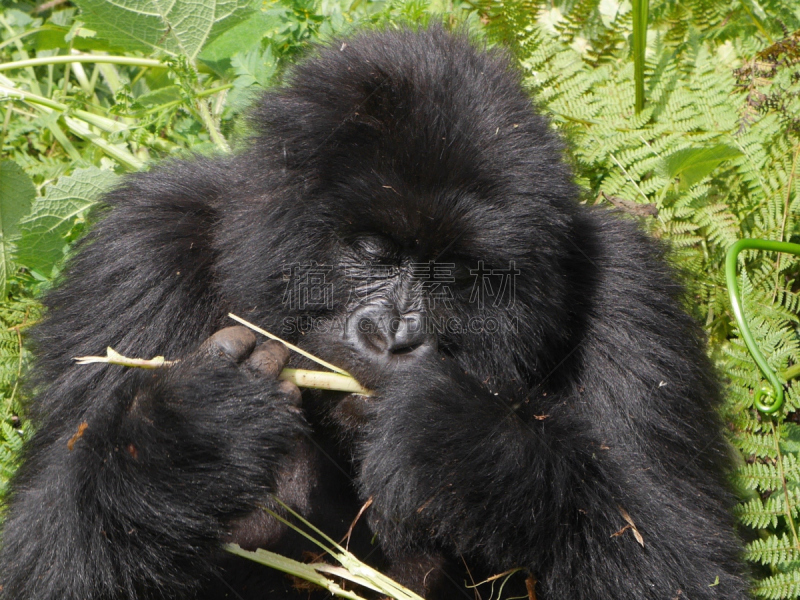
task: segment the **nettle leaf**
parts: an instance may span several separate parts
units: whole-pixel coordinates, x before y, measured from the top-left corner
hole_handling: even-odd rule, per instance
[[[163,53],[171,55],[183,55],[194,60],[205,45],[228,29],[239,23],[251,13],[254,0],[118,0],[112,3],[105,0],[75,0],[82,11],[81,18],[88,28],[95,30],[98,36],[108,40],[113,45],[149,53]]]
[[[689,187],[699,182],[708,175],[724,161],[740,157],[742,153],[737,149],[724,144],[720,144],[712,147],[688,148],[675,152],[665,159],[666,172],[670,178],[680,177],[683,185]]]
[[[50,275],[53,269],[63,257],[66,243],[65,238],[78,219],[84,216],[87,210],[97,202],[102,194],[112,186],[117,176],[113,172],[93,167],[75,170],[71,176],[63,176],[47,187],[45,195],[36,199],[32,206],[30,214],[21,221],[21,237],[18,244],[17,258],[20,263],[46,276]]]
[[[14,271],[14,266],[12,260],[14,249],[13,241],[19,232],[20,221],[29,211],[36,194],[36,189],[31,180],[21,167],[11,160],[0,161],[0,299],[5,299],[7,282],[8,278]]]

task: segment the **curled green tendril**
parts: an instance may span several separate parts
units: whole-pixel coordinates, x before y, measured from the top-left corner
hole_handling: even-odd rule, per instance
[[[738,241],[729,249],[726,259],[726,278],[732,310],[743,339],[751,355],[769,384],[756,391],[754,402],[755,407],[763,414],[770,415],[777,413],[782,407],[784,402],[784,383],[769,365],[757,345],[743,314],[742,306],[737,277],[737,257],[742,250],[750,249],[788,253],[795,255],[800,255],[800,244],[753,239],[743,239]]]

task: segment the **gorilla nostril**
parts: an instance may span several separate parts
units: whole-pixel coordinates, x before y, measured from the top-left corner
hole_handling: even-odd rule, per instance
[[[433,345],[433,339],[425,331],[423,316],[419,313],[407,313],[401,316],[391,307],[379,306],[368,306],[360,309],[352,316],[346,329],[345,334],[356,347],[366,353],[386,357],[399,356],[411,354],[421,348]]]
[[[423,345],[423,342],[418,343],[400,346],[393,345],[390,349],[390,353],[394,355],[399,355],[410,354]]]
[[[367,306],[359,309],[349,316],[345,329],[345,338],[360,351],[365,353],[382,355],[388,352],[391,339],[391,332],[385,327],[386,309],[380,306]]]
[[[380,353],[387,351],[390,343],[387,332],[383,330],[379,321],[372,317],[363,317],[358,320],[357,329],[358,339],[376,351]]]
[[[409,354],[431,341],[424,328],[424,321],[422,317],[419,313],[408,313],[398,320],[392,332],[393,334],[389,348],[389,352],[393,355],[400,355]]]

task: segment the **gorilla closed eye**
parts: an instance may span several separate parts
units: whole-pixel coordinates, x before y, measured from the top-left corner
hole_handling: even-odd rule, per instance
[[[351,245],[363,258],[375,260],[386,259],[390,258],[397,250],[397,246],[390,240],[384,237],[374,235],[366,236],[358,236],[352,241]]]
[[[71,264],[63,285],[47,295],[48,318],[36,329],[38,394],[33,408],[41,422],[15,480],[0,548],[0,597],[4,600],[307,599],[310,592],[278,572],[220,551],[228,541],[304,560],[318,550],[261,510],[277,508],[273,495],[335,540],[347,539],[350,551],[429,600],[473,597],[464,581],[482,581],[519,567],[504,589],[505,596],[560,600],[746,600],[748,581],[730,514],[729,456],[716,411],[721,395],[698,328],[674,298],[676,285],[659,246],[632,222],[581,203],[556,134],[534,109],[507,54],[435,26],[364,32],[334,43],[291,69],[287,85],[266,93],[251,114],[256,133],[249,148],[232,156],[174,161],[130,177],[103,199],[111,208]],[[284,367],[307,367],[279,344],[226,330],[229,311],[278,334],[288,320],[332,318],[331,327],[293,327],[287,340],[351,374],[374,394],[367,400],[344,392],[303,391],[277,377]],[[179,361],[169,367],[141,373],[116,366],[71,367],[71,356],[100,354],[108,345],[130,356],[160,356]],[[487,261],[470,293],[448,293],[435,266],[445,252]],[[333,272],[345,255],[348,267],[388,262],[396,271],[346,291],[341,281],[367,277],[364,268],[343,276]],[[366,231],[389,216],[384,236],[354,237],[348,254],[335,232]],[[446,277],[460,280],[470,260],[453,260]],[[325,215],[325,227],[311,227],[308,215]],[[413,250],[392,241],[414,240]]]

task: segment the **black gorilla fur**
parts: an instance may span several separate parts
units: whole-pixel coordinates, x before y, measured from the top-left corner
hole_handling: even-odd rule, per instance
[[[279,573],[223,553],[220,542],[232,540],[301,558],[312,548],[258,510],[275,492],[334,538],[342,537],[367,497],[374,501],[354,530],[350,549],[430,598],[473,597],[463,584],[520,566],[533,576],[541,600],[745,599],[748,584],[731,518],[724,472],[730,461],[715,411],[720,397],[698,328],[680,307],[680,293],[659,248],[633,224],[601,210],[579,205],[559,141],[531,104],[503,53],[476,49],[465,37],[434,28],[362,34],[323,49],[292,71],[289,85],[269,93],[253,113],[258,134],[246,151],[231,157],[178,162],[130,177],[105,200],[112,207],[72,262],[64,285],[47,297],[48,318],[37,331],[39,396],[34,406],[38,427],[14,486],[0,563],[3,599],[20,600],[151,598],[304,598],[309,594]],[[279,334],[299,315],[342,319],[366,307],[395,315],[493,319],[500,332],[445,330],[404,343],[379,330],[375,339],[344,327],[285,334],[305,348],[344,368],[377,393],[371,398],[306,391],[275,379],[287,356],[273,344],[259,345],[240,329],[225,330],[203,345],[203,340],[232,323],[225,316],[230,310]],[[331,306],[297,307],[287,300],[286,266],[314,264],[336,266],[327,275]],[[516,266],[515,302],[480,304],[470,296],[478,260],[489,270]],[[108,345],[129,356],[181,358],[179,365],[155,371],[72,364],[73,356],[102,353]],[[408,265],[432,261],[454,265],[449,300],[435,302]],[[365,264],[400,267],[377,279]],[[622,513],[629,514],[644,542],[639,544]],[[353,287],[364,292],[357,308],[349,294]],[[511,583],[525,594],[524,573]],[[289,365],[315,368],[294,355]]]

